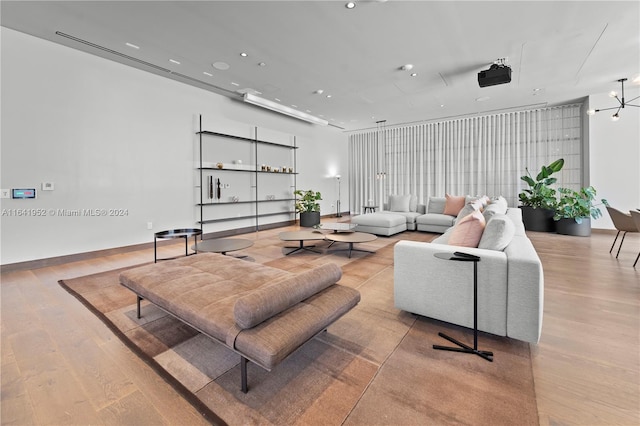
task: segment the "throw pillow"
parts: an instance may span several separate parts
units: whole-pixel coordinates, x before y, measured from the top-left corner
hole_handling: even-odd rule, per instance
[[[409,212],[410,201],[411,195],[389,195],[389,210],[399,212]]]
[[[444,211],[443,214],[453,216],[457,216],[460,211],[464,207],[465,203],[465,196],[453,196],[446,193],[445,198],[446,198]]]
[[[487,221],[484,232],[477,248],[501,251],[505,249],[511,242],[515,233],[515,227],[511,219],[502,214],[495,214]]]
[[[467,247],[477,247],[482,237],[485,226],[485,221],[484,217],[480,211],[476,211],[463,218],[455,224],[449,238],[448,244],[451,245]]]
[[[456,222],[460,220],[466,216],[478,210],[481,210],[482,206],[482,205],[479,200],[477,200],[466,204],[463,208],[458,214],[456,220]]]
[[[427,214],[428,213],[441,214],[443,214],[445,206],[446,201],[446,197],[429,197]]]

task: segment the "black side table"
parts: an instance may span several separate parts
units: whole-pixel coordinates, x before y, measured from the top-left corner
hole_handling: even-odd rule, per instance
[[[193,236],[196,249],[196,253],[190,253],[195,255],[197,252],[197,236],[202,235],[202,230],[197,228],[186,228],[182,229],[175,229],[158,232],[154,234],[154,263],[157,263],[158,260],[169,260],[167,259],[157,259],[157,239],[163,239],[184,238],[185,242],[185,256],[189,256],[188,248],[188,244],[187,242],[189,237]]]
[[[478,350],[477,340],[478,342],[477,313],[477,264],[480,260],[480,257],[466,253],[460,252],[452,253],[436,253],[433,255],[437,258],[445,260],[467,262],[473,262],[474,270],[474,345],[471,347],[448,336],[441,332],[438,333],[439,336],[455,344],[460,347],[452,347],[437,345],[433,345],[433,349],[459,352],[475,354],[488,361],[493,362],[493,352]]]

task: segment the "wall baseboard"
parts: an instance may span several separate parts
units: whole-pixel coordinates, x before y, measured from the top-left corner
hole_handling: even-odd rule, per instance
[[[0,265],[0,273],[37,269],[96,258],[142,250],[153,250],[153,240],[151,242],[94,251],[61,256]],[[240,228],[203,234],[203,239],[221,238],[249,233],[257,231],[252,225],[251,227]],[[259,231],[289,226],[296,224],[294,219],[289,221],[259,225],[258,230]],[[175,244],[177,240],[157,240],[157,246],[160,247],[164,245]],[[151,252],[150,261],[154,260]]]

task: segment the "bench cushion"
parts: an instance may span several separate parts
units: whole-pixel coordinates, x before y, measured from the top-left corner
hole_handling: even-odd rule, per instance
[[[184,322],[242,354],[247,358],[267,369],[271,369],[292,352],[356,305],[360,299],[359,291],[335,284],[249,329],[242,329],[236,323],[234,311],[237,300],[263,287],[285,281],[296,275],[282,270],[214,253],[200,253],[200,254],[143,266],[122,272],[120,276],[121,284]]]
[[[242,329],[251,328],[332,285],[339,281],[342,275],[341,269],[336,264],[326,264],[286,279],[260,288],[238,299],[234,306],[234,315],[236,323]]]

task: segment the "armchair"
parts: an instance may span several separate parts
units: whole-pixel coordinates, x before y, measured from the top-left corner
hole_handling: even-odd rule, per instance
[[[630,213],[628,214],[607,205],[607,210],[614,225],[614,226],[618,231],[611,247],[609,253],[611,253],[620,234],[621,231],[623,234],[616,256],[617,259],[625,237],[628,232],[639,232],[639,228],[634,221]]]

